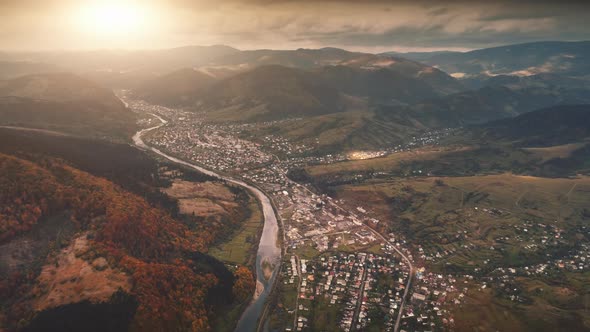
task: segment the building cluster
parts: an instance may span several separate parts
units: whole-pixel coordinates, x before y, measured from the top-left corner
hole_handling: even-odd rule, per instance
[[[369,246],[378,241],[374,233],[368,230],[365,224],[367,218],[350,213],[339,207],[335,201],[326,195],[315,195],[302,186],[294,185],[272,193],[273,199],[282,213],[283,219],[289,221],[284,224],[288,247],[293,250],[303,246],[312,246],[319,252],[341,249],[348,247]]]
[[[329,255],[321,255],[311,260],[300,259],[300,266],[296,266],[298,261],[293,255],[291,259],[291,267],[287,270],[289,275],[285,283],[293,284],[296,279],[301,280],[297,290],[298,305],[295,309],[296,323],[295,330],[300,331],[310,327],[308,324],[313,317],[326,314],[321,310],[337,310],[338,324],[343,331],[362,330],[373,323],[381,327],[386,331],[392,331],[400,309],[409,271],[406,265],[393,257],[377,255],[363,252],[355,253],[347,253],[337,252]]]
[[[256,144],[227,134],[219,129],[217,125],[204,124],[195,120],[191,121],[186,119],[182,120],[177,119],[173,126],[166,126],[148,137],[149,143],[154,146],[164,149],[175,155],[181,155],[188,158],[192,162],[224,172],[243,172],[266,163],[270,163],[274,159],[272,155],[262,152]]]
[[[401,326],[410,330],[417,331],[425,331],[436,330],[438,326],[444,326],[447,328],[452,328],[454,324],[454,320],[448,308],[451,305],[458,305],[462,304],[469,290],[467,286],[469,280],[473,280],[473,276],[462,276],[463,282],[459,283],[456,276],[432,273],[420,268],[415,273],[415,280],[410,302],[406,307],[402,320]]]

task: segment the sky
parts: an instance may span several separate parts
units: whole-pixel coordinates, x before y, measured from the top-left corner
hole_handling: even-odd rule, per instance
[[[224,44],[243,49],[258,49],[263,48],[282,49],[334,47],[366,52],[402,51],[467,50],[516,43],[546,40],[590,40],[590,1],[548,1],[544,0],[492,1],[474,0],[468,1],[416,0],[412,1],[376,0],[129,0],[0,0],[0,50],[141,49],[167,48],[188,45],[203,45]]]

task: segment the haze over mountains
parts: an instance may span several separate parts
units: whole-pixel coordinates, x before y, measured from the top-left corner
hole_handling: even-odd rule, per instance
[[[582,77],[590,74],[590,66],[588,62],[590,55],[590,41],[570,42],[559,42],[536,42],[481,49],[468,52],[444,52],[422,53],[395,53],[401,56],[435,66],[448,73],[456,76],[491,75],[510,75],[527,76],[544,73],[562,74],[568,76]]]
[[[188,46],[168,49],[154,50],[138,50],[134,51],[124,50],[69,51],[41,52],[9,52],[0,53],[0,60],[22,62],[26,61],[32,64],[44,63],[59,66],[71,71],[80,72],[100,71],[105,70],[116,72],[121,72],[137,70],[145,70],[167,72],[184,67],[191,67],[204,65],[216,58],[239,51],[233,48],[222,45],[212,46]]]
[[[297,141],[306,141],[324,131],[320,145],[333,146],[333,142],[341,142],[347,149],[391,144],[408,135],[430,128],[454,127],[510,117],[537,109],[560,104],[582,104],[590,102],[588,81],[584,74],[585,43],[550,42],[510,46],[464,53],[434,53],[432,57],[469,56],[473,68],[496,68],[497,72],[479,71],[454,78],[438,69],[399,57],[404,55],[373,55],[334,49],[282,51],[243,51],[220,57],[211,65],[198,69],[210,75],[205,77],[197,71],[184,71],[200,82],[192,85],[194,90],[181,89],[183,95],[180,99],[172,94],[157,102],[170,105],[166,100],[175,100],[175,105],[206,113],[210,120],[253,122],[303,117],[311,119],[298,123],[278,124],[269,130],[282,133]],[[157,91],[168,91],[170,84],[165,75],[159,85],[157,78],[150,82],[152,90],[145,94],[158,95]],[[521,71],[535,66],[544,61],[552,61],[552,66],[545,66],[543,71]],[[510,55],[504,59],[487,53],[518,52],[518,63]],[[225,71],[215,80],[211,80],[212,68]],[[367,138],[371,128],[390,128]],[[227,78],[229,71],[244,72]],[[339,127],[338,134],[329,128]],[[559,56],[555,54],[569,54],[573,56]],[[488,63],[490,58],[495,59],[493,64]],[[337,136],[326,135],[329,131]],[[539,48],[547,53],[538,53]]]
[[[155,78],[149,79],[136,88],[135,92],[138,97],[154,103],[169,105],[181,105],[189,103],[194,100],[194,94],[212,85],[217,79],[207,74],[192,68],[182,68]]]
[[[461,53],[437,53],[431,57],[456,55],[471,58],[467,62],[478,68],[496,68],[495,72],[479,71],[456,80],[438,69],[395,56],[385,55],[373,55],[328,48],[317,50],[273,51],[269,50],[235,52],[218,58],[200,69],[213,77],[216,70],[225,72],[217,78],[226,77],[228,72],[243,72],[264,65],[277,65],[300,69],[300,72],[290,71],[279,72],[275,67],[275,76],[304,75],[322,82],[322,86],[330,87],[345,95],[363,98],[371,104],[393,105],[398,104],[413,104],[429,99],[442,98],[436,102],[457,104],[456,98],[479,99],[479,96],[494,95],[496,105],[491,111],[509,115],[508,107],[517,108],[516,113],[520,112],[515,104],[520,95],[537,94],[548,101],[539,103],[541,107],[561,103],[576,103],[584,100],[587,84],[584,78],[584,43],[549,43],[551,52],[545,55],[536,53],[543,43],[511,46],[503,48]],[[221,91],[231,84],[233,92],[226,91],[225,96],[239,104],[246,99],[262,105],[268,102],[255,95],[249,95],[248,89],[239,89],[237,81],[223,78],[212,90]],[[262,80],[269,82],[286,78],[274,78],[269,68],[263,79],[254,74],[239,77],[243,86],[254,86]],[[185,107],[200,100],[199,94],[208,95],[207,91],[200,91],[206,85],[194,84],[193,98],[183,97]],[[536,66],[541,62],[553,61],[551,66],[545,66],[542,72],[520,72],[515,76],[514,71]],[[501,52],[520,52],[519,63],[510,63],[516,57],[508,57],[504,64],[501,57],[495,57],[487,52],[494,54]],[[509,89],[485,90],[470,92],[466,95],[446,96],[472,89],[478,89],[487,86],[504,86]],[[340,104],[331,108],[335,112],[352,109]],[[529,107],[521,107],[524,111],[534,109],[536,105]],[[567,57],[556,57],[558,53],[572,55]],[[161,86],[169,85],[164,76]],[[456,105],[452,107],[466,109],[468,105],[463,106]],[[496,62],[487,64],[491,56]],[[157,87],[156,78],[151,85]],[[433,59],[432,64],[439,66]],[[479,78],[472,78],[476,73]]]
[[[590,103],[587,62],[589,42],[539,42],[478,50],[469,52],[389,53],[376,55],[333,48],[314,49],[241,51],[227,46],[192,46],[163,50],[139,51],[113,51],[0,54],[5,66],[14,66],[14,71],[6,70],[7,75],[38,70],[50,72],[58,68],[72,71],[109,88],[131,88],[135,96],[153,103],[201,112],[211,121],[254,122],[300,118],[308,118],[316,120],[301,120],[315,126],[293,123],[275,126],[271,131],[282,131],[295,140],[307,139],[320,128],[342,127],[337,138],[329,136],[320,145],[331,146],[333,141],[357,142],[346,146],[353,148],[362,142],[362,146],[379,146],[392,143],[410,134],[429,128],[455,127],[509,117],[544,107],[563,104]],[[11,95],[33,97],[36,87],[44,85],[39,79]],[[391,128],[370,139],[360,139],[357,135],[370,127]]]
[[[123,103],[117,98],[113,94],[110,90],[99,86],[91,81],[79,77],[69,73],[55,73],[49,74],[28,75],[16,78],[10,80],[0,81],[0,96],[11,96],[52,101],[68,102],[83,101],[93,101],[109,107],[124,109]]]

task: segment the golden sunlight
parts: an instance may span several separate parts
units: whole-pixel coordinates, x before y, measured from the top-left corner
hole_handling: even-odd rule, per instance
[[[78,26],[85,32],[108,37],[124,36],[128,38],[131,35],[139,33],[150,24],[150,16],[147,9],[136,2],[128,1],[96,1],[89,3],[85,3],[84,6],[80,7],[75,17]]]

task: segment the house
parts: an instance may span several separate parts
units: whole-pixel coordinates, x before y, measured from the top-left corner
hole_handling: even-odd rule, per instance
[[[414,292],[412,296],[412,300],[424,301],[426,298],[427,297],[423,294],[419,294],[421,293]]]

